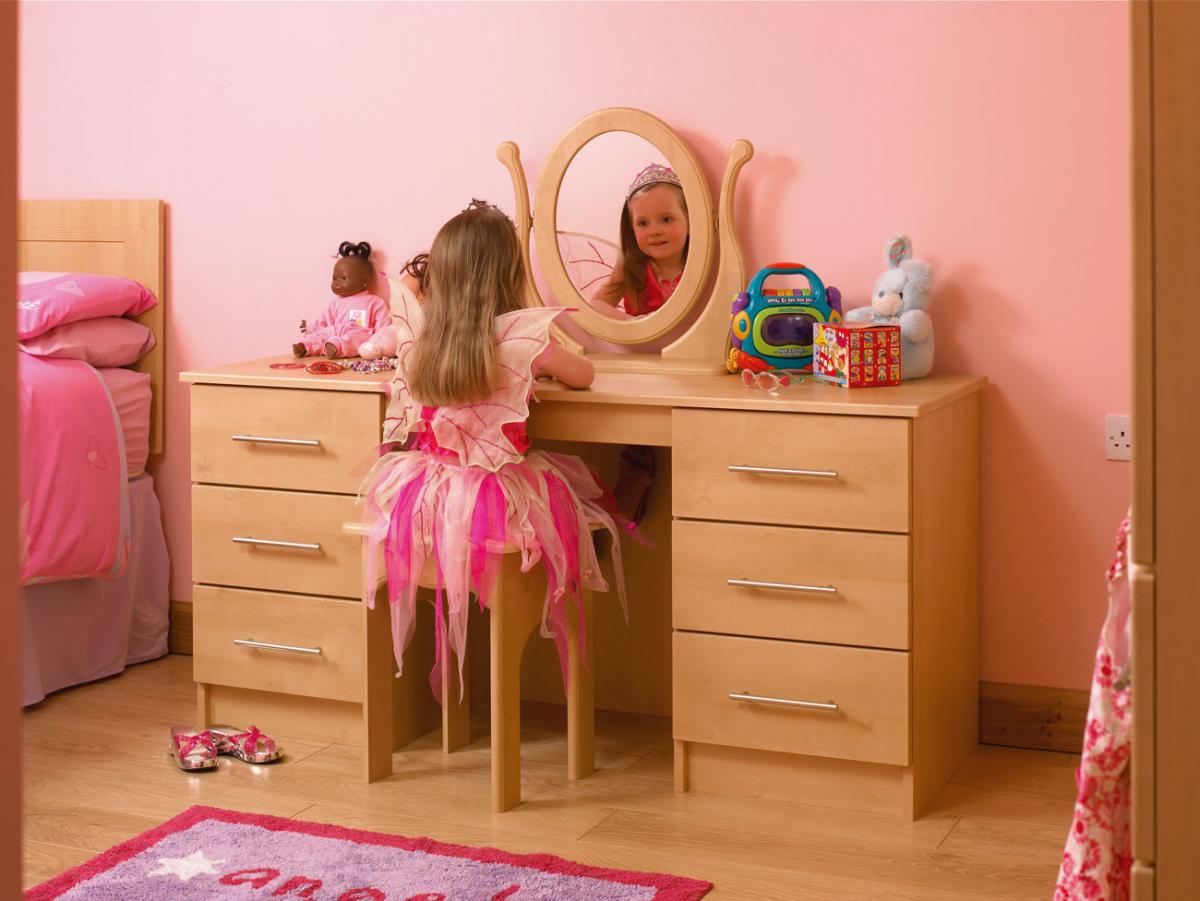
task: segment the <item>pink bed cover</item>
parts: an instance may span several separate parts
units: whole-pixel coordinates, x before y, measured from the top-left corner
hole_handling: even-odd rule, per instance
[[[161,521],[161,512],[151,476],[146,473],[128,482],[132,539],[128,567],[116,580],[89,579],[30,585],[21,589],[22,671],[22,707],[39,702],[50,692],[119,673],[126,665],[158,658],[167,653],[169,576],[168,557]]]
[[[105,382],[117,412],[124,440],[127,473],[131,478],[145,471],[149,457],[150,417],[152,394],[149,374],[129,369],[104,367],[96,370]]]
[[[78,360],[42,358],[18,352],[20,491],[18,514],[21,584],[91,577],[115,578],[121,574],[128,560],[130,537],[127,471],[123,433],[106,385],[94,368]]]

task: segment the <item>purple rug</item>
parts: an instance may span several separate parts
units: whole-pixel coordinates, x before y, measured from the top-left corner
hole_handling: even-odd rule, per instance
[[[494,849],[476,848],[268,816],[194,806],[157,828],[137,836],[28,891],[26,901],[55,899],[89,901],[191,901],[195,899],[242,901],[271,898],[314,901],[593,901],[695,901],[710,891],[711,883],[678,876],[590,867],[550,855],[516,855]]]

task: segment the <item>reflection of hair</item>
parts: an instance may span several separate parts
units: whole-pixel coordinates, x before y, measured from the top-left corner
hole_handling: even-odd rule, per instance
[[[632,315],[641,315],[647,312],[645,295],[646,283],[646,271],[649,259],[638,246],[630,212],[630,203],[654,188],[665,185],[677,194],[684,217],[688,218],[688,210],[682,188],[670,182],[657,181],[647,184],[631,193],[622,208],[619,231],[623,268],[623,291],[627,312]],[[690,242],[690,233],[683,246],[683,259],[686,264]]]
[[[424,325],[405,368],[413,396],[424,405],[436,406],[461,404],[480,401],[491,392],[497,363],[493,321],[498,316],[522,307],[525,272],[515,227],[509,218],[497,208],[474,201],[467,209],[447,222],[439,231],[432,244],[425,269]]]
[[[416,279],[418,283],[420,293],[424,294],[426,290],[429,253],[420,253],[407,262],[404,266],[402,271]]]

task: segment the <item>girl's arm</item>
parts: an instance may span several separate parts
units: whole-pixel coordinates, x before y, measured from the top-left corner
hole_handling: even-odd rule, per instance
[[[594,293],[591,299],[594,306],[601,303],[614,307],[622,300],[624,291],[624,264],[623,259],[618,258],[607,281]]]
[[[590,307],[607,318],[621,320],[633,319],[630,315],[618,307],[623,298],[624,292],[623,272],[618,264],[610,277],[593,295],[588,302]]]
[[[590,387],[593,382],[595,373],[593,364],[584,357],[563,347],[552,339],[546,349],[535,361],[535,366],[540,373],[550,375],[568,387],[576,389],[584,389]]]

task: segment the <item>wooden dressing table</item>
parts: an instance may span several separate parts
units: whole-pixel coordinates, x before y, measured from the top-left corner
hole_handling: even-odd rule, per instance
[[[530,420],[532,437],[612,454],[624,443],[663,447],[652,505],[660,512],[656,550],[626,554],[632,620],[628,630],[616,612],[598,626],[596,706],[672,715],[677,788],[779,798],[917,816],[978,741],[978,395],[984,378],[942,375],[892,388],[849,390],[806,381],[771,395],[725,375],[600,373],[588,392],[541,384]],[[438,717],[418,644],[404,679],[394,680],[386,603],[369,612],[359,601],[359,541],[340,529],[357,515],[353,497],[379,436],[389,374],[316,376],[301,370],[272,370],[261,360],[181,374],[192,386],[194,663],[202,721],[255,722],[268,731],[362,745],[367,779],[391,774],[393,749],[436,726]],[[552,699],[561,688],[553,662],[526,673],[524,697]]]

